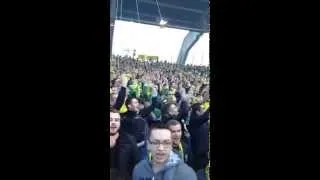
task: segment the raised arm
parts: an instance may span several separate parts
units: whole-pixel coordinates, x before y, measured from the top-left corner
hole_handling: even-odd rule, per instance
[[[122,85],[120,90],[118,94],[118,96],[116,102],[113,106],[115,109],[120,110],[122,106],[125,102],[125,101],[127,94],[127,90],[128,78],[123,75],[122,74],[121,81]]]

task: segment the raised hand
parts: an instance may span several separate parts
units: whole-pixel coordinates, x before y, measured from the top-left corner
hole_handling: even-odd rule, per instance
[[[121,74],[121,83],[122,87],[127,87],[127,86],[129,79],[124,73],[122,76]]]
[[[110,148],[114,147],[116,144],[116,142],[119,136],[119,134],[112,136],[110,136]]]

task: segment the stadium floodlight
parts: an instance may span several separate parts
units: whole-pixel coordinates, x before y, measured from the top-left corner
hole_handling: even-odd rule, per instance
[[[159,24],[162,26],[167,24],[167,21],[166,21],[162,19],[161,19]]]

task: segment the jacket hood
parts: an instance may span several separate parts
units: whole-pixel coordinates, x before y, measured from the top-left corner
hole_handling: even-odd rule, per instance
[[[182,162],[180,158],[177,154],[172,151],[171,151],[169,155],[169,157],[165,165],[164,166],[158,173],[160,173],[167,170],[167,169],[171,169],[170,168],[178,165]],[[144,164],[145,168],[146,168],[152,171],[153,171],[152,168],[152,162],[149,160]]]
[[[172,151],[171,151],[167,162],[166,163],[163,169],[165,170],[165,169],[176,166],[180,163],[182,162],[180,158],[177,154]]]

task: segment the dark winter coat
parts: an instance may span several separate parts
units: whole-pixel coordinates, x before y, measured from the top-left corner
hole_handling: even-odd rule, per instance
[[[115,167],[116,170],[124,177],[125,177],[125,180],[131,180],[132,174],[133,169],[138,162],[140,161],[139,156],[138,148],[137,147],[135,138],[125,133],[120,133],[117,141],[115,147],[113,147],[114,151],[114,154],[110,154],[110,156],[114,156],[114,160],[112,166],[110,163],[110,166]],[[111,158],[113,157],[108,157]]]

